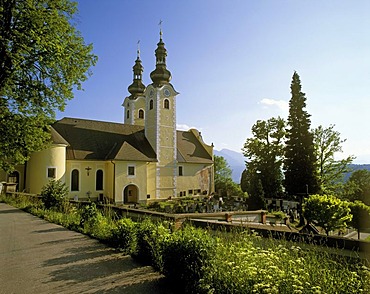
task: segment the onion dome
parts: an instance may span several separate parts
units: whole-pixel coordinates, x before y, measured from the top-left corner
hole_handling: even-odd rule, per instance
[[[171,79],[171,74],[169,70],[167,70],[166,65],[166,61],[167,51],[164,46],[165,45],[163,41],[162,40],[162,31],[160,31],[160,40],[155,51],[156,61],[156,68],[155,70],[151,72],[150,77],[154,84],[158,86],[169,83]]]
[[[142,83],[142,79],[143,67],[141,63],[140,56],[140,51],[138,48],[137,53],[137,58],[133,67],[133,83],[128,87],[128,91],[131,93],[130,99],[134,99],[139,95],[144,93],[146,86]]]

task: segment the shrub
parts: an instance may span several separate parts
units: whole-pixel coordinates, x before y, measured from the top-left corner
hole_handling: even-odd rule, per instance
[[[81,210],[81,219],[80,223],[81,227],[84,227],[86,223],[87,224],[92,224],[98,220],[98,214],[100,213],[97,208],[95,203],[91,203],[91,204],[83,206],[83,207]]]
[[[66,198],[68,194],[68,189],[66,185],[62,181],[58,180],[51,180],[42,188],[41,193],[41,198],[44,205],[46,209],[57,208],[55,209],[59,209],[64,206],[63,205],[66,200]]]
[[[156,270],[161,271],[163,268],[163,246],[165,241],[169,238],[170,234],[170,230],[162,223],[158,223],[154,224],[150,219],[146,219],[137,225],[137,246],[135,252],[133,252],[132,256],[137,259],[141,262],[145,264],[152,265]]]
[[[110,240],[112,235],[113,221],[109,218],[104,216],[98,208],[97,208],[95,203],[91,203],[91,204],[84,206],[81,211],[80,225],[82,232],[98,239],[103,240]]]
[[[329,235],[329,232],[333,230],[339,229],[341,230],[347,226],[347,222],[351,222],[352,216],[350,213],[349,203],[331,195],[310,195],[305,201],[303,205],[303,213],[308,222],[321,227],[325,230],[326,234]]]
[[[282,211],[274,211],[271,213],[274,217],[275,215],[276,220],[281,221],[286,217],[286,214]]]
[[[163,274],[175,285],[177,289],[181,289],[188,293],[199,293],[199,281],[203,278],[205,269],[213,257],[214,249],[216,244],[215,239],[210,236],[207,231],[189,226],[187,226],[183,229],[172,233],[168,239],[164,244],[163,255]]]
[[[136,246],[136,228],[135,224],[131,219],[127,218],[124,218],[117,221],[113,229],[112,228],[112,233],[110,243],[114,246],[119,248],[123,250],[126,254],[130,254],[135,250]]]

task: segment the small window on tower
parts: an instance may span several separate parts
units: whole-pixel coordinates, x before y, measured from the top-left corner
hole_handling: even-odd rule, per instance
[[[127,110],[126,117],[128,120],[130,116],[129,110]]]
[[[178,174],[179,176],[183,176],[183,166],[179,166],[178,169]]]
[[[150,110],[153,109],[153,100],[150,100],[150,101],[149,105],[150,103],[149,108]]]
[[[169,101],[170,100],[166,99],[164,101],[164,107],[165,109],[169,109]]]
[[[139,119],[144,119],[144,111],[141,109],[140,108],[138,115],[139,113]]]

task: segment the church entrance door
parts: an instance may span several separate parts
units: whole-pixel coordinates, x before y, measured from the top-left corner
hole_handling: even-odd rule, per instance
[[[138,203],[138,190],[137,186],[133,185],[129,185],[124,188],[123,196],[124,202],[125,203]]]

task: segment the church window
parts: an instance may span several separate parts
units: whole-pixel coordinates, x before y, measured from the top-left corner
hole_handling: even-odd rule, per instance
[[[103,190],[103,171],[99,169],[98,171],[97,169],[96,176],[96,189],[97,191],[102,190]]]
[[[47,171],[47,177],[50,178],[56,178],[56,168],[54,167],[50,167],[52,168],[48,168]]]
[[[77,169],[73,169],[75,170],[72,170],[71,177],[71,191],[79,191],[79,171]]]
[[[126,117],[128,120],[130,116],[129,110],[127,110]]]
[[[150,110],[153,109],[153,100],[151,99],[149,103],[149,108]]]
[[[139,115],[139,119],[144,119],[144,110],[140,109],[138,113]]]
[[[183,176],[183,166],[179,166],[178,169],[178,174],[179,176]]]
[[[169,101],[170,100],[166,99],[164,101],[164,107],[165,109],[169,109]]]
[[[127,171],[128,176],[135,176],[135,166],[128,166],[128,173]]]

